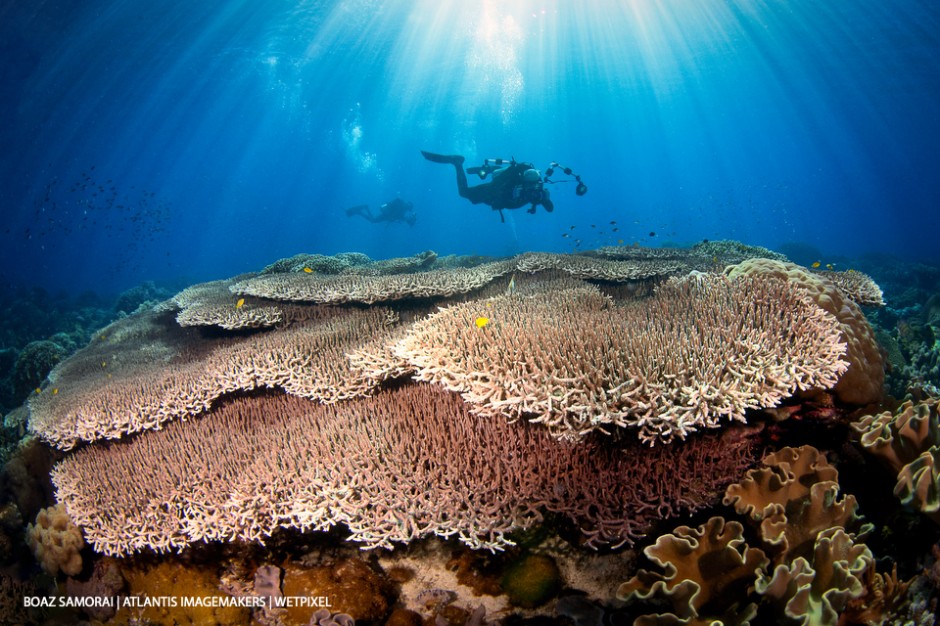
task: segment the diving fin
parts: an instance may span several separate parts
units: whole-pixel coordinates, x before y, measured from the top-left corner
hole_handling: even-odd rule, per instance
[[[451,164],[456,165],[462,165],[465,159],[460,155],[443,155],[429,152],[421,150],[421,152],[425,159],[435,163]]]

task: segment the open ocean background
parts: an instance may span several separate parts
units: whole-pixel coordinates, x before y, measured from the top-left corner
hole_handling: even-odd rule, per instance
[[[935,0],[681,0],[481,1],[400,0],[181,2],[3,0],[0,4],[0,207],[0,283],[7,289],[40,287],[51,292],[115,294],[148,279],[186,284],[253,271],[292,254],[361,251],[375,258],[407,256],[430,248],[439,254],[507,255],[532,250],[561,252],[613,244],[659,246],[728,238],[776,249],[795,242],[818,250],[821,263],[876,253],[937,263],[940,228],[940,4]],[[557,160],[582,176],[590,191],[580,199],[569,182],[552,187],[555,213],[510,211],[506,217],[457,197],[452,168],[425,162],[420,150],[466,154],[470,166],[490,156],[533,161],[540,169]],[[354,204],[380,205],[397,196],[415,203],[417,224],[372,224],[343,212]]]

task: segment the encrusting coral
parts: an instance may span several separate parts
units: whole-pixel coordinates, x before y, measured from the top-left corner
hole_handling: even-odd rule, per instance
[[[837,321],[805,298],[800,291],[783,281],[740,278],[732,281],[714,274],[667,280],[651,299],[616,307],[593,286],[545,291],[527,297],[505,296],[453,305],[413,325],[405,338],[390,350],[401,359],[389,365],[401,369],[403,361],[416,369],[415,377],[461,393],[477,414],[540,422],[558,437],[575,439],[604,426],[633,427],[648,444],[685,437],[699,428],[717,428],[727,421],[744,421],[747,409],[773,406],[797,390],[832,387],[846,367]],[[365,372],[373,379],[382,379],[382,371]]]
[[[647,448],[634,441],[628,449],[613,449],[590,439],[576,445],[554,440],[543,428],[472,415],[457,395],[429,385],[407,385],[371,398],[326,405],[287,395],[237,398],[197,420],[168,424],[166,428],[107,446],[89,446],[67,457],[52,471],[58,494],[97,551],[117,556],[149,548],[161,552],[197,541],[263,540],[276,529],[325,530],[342,523],[350,530],[349,538],[367,548],[392,545],[428,535],[455,536],[474,548],[499,549],[511,543],[510,533],[540,522],[544,512],[558,513],[583,531],[586,545],[619,544],[637,539],[658,519],[715,503],[721,489],[752,461],[756,441],[749,433],[729,430],[668,447]]]

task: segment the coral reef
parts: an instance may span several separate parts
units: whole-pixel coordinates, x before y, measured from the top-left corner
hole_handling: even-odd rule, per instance
[[[53,329],[40,337],[74,353],[29,390],[29,427],[65,457],[53,470],[60,503],[31,528],[35,548],[54,534],[51,519],[65,506],[93,550],[59,551],[66,568],[58,592],[67,596],[330,596],[330,610],[233,610],[151,606],[118,614],[83,612],[89,619],[147,623],[345,624],[350,620],[396,624],[548,623],[555,618],[577,623],[696,624],[814,624],[889,623],[925,612],[931,594],[898,577],[913,575],[913,558],[884,548],[903,532],[899,522],[869,535],[853,495],[842,495],[835,467],[813,448],[782,448],[751,470],[759,450],[807,440],[827,446],[842,471],[862,455],[846,443],[845,413],[882,398],[883,362],[866,317],[925,325],[884,329],[903,372],[934,354],[933,305],[872,311],[884,298],[876,282],[861,272],[814,272],[785,263],[776,253],[731,242],[705,242],[690,249],[613,247],[576,255],[530,253],[503,260],[425,254],[376,262],[363,255],[297,255],[255,273],[189,287],[154,306],[159,290],[149,284],[123,294],[116,309],[132,314],[102,330],[81,350],[83,327]],[[913,405],[902,428],[897,415],[865,417],[854,425],[898,476],[898,497],[929,514],[939,501],[936,405]],[[3,478],[1,550],[22,542],[22,524],[53,500],[36,478],[48,475],[50,448],[33,443],[30,454],[16,453]],[[7,565],[38,573],[25,545],[2,553]],[[24,343],[0,355],[11,369]],[[637,543],[652,564],[636,571]],[[868,506],[848,470],[842,480]]]

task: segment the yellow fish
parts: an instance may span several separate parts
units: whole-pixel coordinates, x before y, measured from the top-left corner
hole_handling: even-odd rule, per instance
[[[828,270],[834,270],[834,264],[829,263],[825,265]]]
[[[816,261],[810,266],[814,269],[816,269],[820,267],[821,266],[821,262],[820,261]]]
[[[59,390],[57,389],[59,388],[53,388],[52,390],[52,394],[55,395],[57,395]]]
[[[41,394],[42,391],[41,388],[37,387],[35,390],[36,395],[37,394]]]
[[[481,316],[476,318],[475,323],[476,327],[481,329],[487,326],[490,321],[490,318]]]
[[[303,270],[306,273],[311,273],[314,271],[309,267],[304,267]]]
[[[245,302],[244,298],[241,298],[236,302],[235,307],[237,309],[239,309],[243,307]]]

